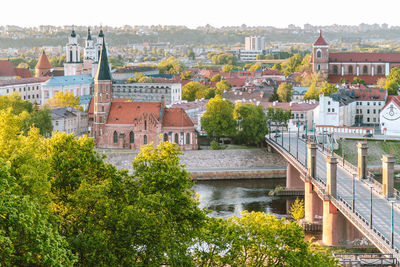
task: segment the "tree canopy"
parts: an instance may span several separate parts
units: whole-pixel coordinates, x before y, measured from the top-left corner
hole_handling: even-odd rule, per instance
[[[251,104],[244,104],[237,102],[235,106],[234,115],[234,119],[238,121],[238,128],[237,135],[241,142],[248,144],[254,144],[259,145],[263,143],[265,136],[268,132],[267,119],[264,113],[262,106],[258,106]]]
[[[287,83],[285,82],[280,84],[277,90],[277,94],[280,102],[290,102],[293,94],[293,87],[291,83]]]
[[[65,94],[62,90],[57,93],[50,99],[45,103],[51,107],[70,107],[82,110],[81,106],[79,105],[80,101],[80,97],[75,97],[72,91],[67,91]]]
[[[161,74],[176,74],[180,73],[183,69],[183,65],[174,57],[169,57],[169,58],[161,60],[159,64],[158,63],[158,68]]]

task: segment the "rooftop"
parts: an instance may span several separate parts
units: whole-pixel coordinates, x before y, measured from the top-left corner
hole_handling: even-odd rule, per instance
[[[32,78],[15,79],[9,80],[0,80],[0,86],[6,86],[23,84],[40,83],[46,82],[50,77],[36,77]]]
[[[93,78],[89,75],[83,74],[85,75],[79,75],[61,76],[51,77],[49,80],[42,85],[43,87],[60,86],[64,86],[82,84],[92,84],[93,82]]]

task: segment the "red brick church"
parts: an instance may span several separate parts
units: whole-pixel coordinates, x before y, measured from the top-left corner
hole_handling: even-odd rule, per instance
[[[97,146],[101,148],[116,148],[139,149],[142,145],[152,143],[157,144],[161,141],[168,141],[177,143],[182,150],[193,149],[198,149],[198,142],[197,135],[193,123],[184,110],[180,108],[165,108],[164,98],[159,102],[134,102],[124,99],[113,99],[112,84],[112,79],[109,66],[105,41],[103,36],[102,47],[99,62],[99,66],[94,81],[94,93],[89,108],[89,127],[90,131],[89,135],[93,137]]]
[[[312,64],[312,71],[315,72],[319,71],[327,74],[329,83],[339,83],[341,79],[345,79],[349,82],[353,81],[354,77],[362,78],[367,84],[375,84],[379,78],[385,78],[389,73],[391,68],[396,67],[400,67],[400,53],[369,53],[361,52],[363,53],[345,52],[329,52],[329,45],[325,40],[320,31],[320,36],[313,45],[313,50],[311,62]]]

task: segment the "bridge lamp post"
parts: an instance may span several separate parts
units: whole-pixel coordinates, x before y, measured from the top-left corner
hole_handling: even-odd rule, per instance
[[[298,161],[298,147],[299,137],[299,133],[300,123],[298,118],[297,122],[296,126],[297,125],[298,132],[297,130],[297,145],[296,158]]]
[[[391,203],[391,247],[393,250],[394,246],[394,208],[393,210],[394,204],[393,206],[394,202],[395,201],[390,201]]]
[[[282,147],[284,147],[284,142],[283,144],[284,141],[283,136],[284,126],[283,128],[284,124],[282,121],[281,126],[282,140]]]
[[[291,149],[290,142],[290,138],[291,140],[290,135],[290,127],[288,127],[288,131],[289,141],[289,154],[290,152],[290,147]]]
[[[344,165],[344,139],[343,137],[341,141],[342,151],[342,156],[343,162],[342,160],[343,163],[343,167]]]
[[[317,124],[313,123],[314,128],[313,129],[314,138],[314,142],[317,143],[316,136],[316,125]]]
[[[370,229],[372,229],[373,215],[373,186],[370,186]]]
[[[307,155],[308,157],[307,153],[308,155],[307,151],[308,135],[307,120],[305,120],[305,166],[307,166]]]
[[[324,130],[322,130],[322,151],[324,151],[324,140],[325,142]]]
[[[353,174],[353,178],[352,183],[353,181],[352,194],[353,194],[352,199],[352,208],[354,213],[355,211],[355,176],[357,175]]]
[[[271,140],[271,119],[268,119],[267,124],[269,131],[269,137]]]

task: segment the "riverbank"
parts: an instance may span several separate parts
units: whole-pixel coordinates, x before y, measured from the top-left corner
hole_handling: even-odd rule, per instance
[[[265,178],[286,178],[286,168],[287,162],[277,153],[269,152],[264,148],[254,148],[252,149],[237,149],[215,150],[193,150],[183,151],[183,154],[180,156],[181,164],[185,165],[186,170],[191,173],[192,178],[198,180],[231,179],[242,179],[246,178],[250,179]],[[119,169],[127,169],[132,172],[132,161],[137,155],[138,151],[118,150],[102,150],[98,149],[98,151],[106,156],[105,161],[114,165]]]

